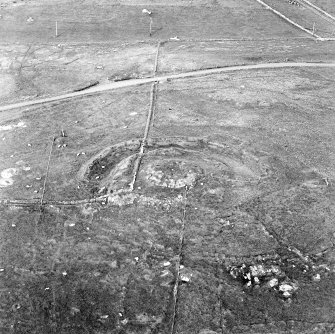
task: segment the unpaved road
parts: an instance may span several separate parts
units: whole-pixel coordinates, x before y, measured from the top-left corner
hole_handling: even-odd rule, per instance
[[[189,72],[147,78],[126,80],[127,81],[114,82],[93,87],[83,91],[64,94],[56,96],[28,101],[7,105],[0,107],[0,111],[5,111],[18,108],[59,101],[73,98],[81,96],[96,94],[105,91],[121,88],[140,85],[155,82],[163,82],[169,79],[171,80],[185,78],[203,76],[217,74],[225,72],[229,72],[247,70],[269,69],[284,68],[307,67],[331,67],[335,68],[335,63],[313,63],[298,62],[294,63],[271,63],[251,65],[243,65],[200,70]]]

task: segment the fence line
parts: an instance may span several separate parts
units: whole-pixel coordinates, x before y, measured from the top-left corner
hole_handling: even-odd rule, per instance
[[[327,16],[333,20],[334,21],[335,21],[335,17],[330,14],[326,11],[319,7],[307,0],[299,0],[302,2],[307,4],[315,9],[321,13]]]
[[[284,15],[267,4],[261,0],[256,0],[257,2],[261,4],[274,13],[280,17],[294,26],[310,35],[319,40],[324,40],[322,37],[307,29],[295,22],[290,19]]]
[[[133,191],[134,187],[140,167],[142,159],[144,155],[145,148],[147,141],[154,114],[155,105],[157,89],[158,85],[158,80],[152,83],[150,94],[150,103],[149,110],[146,122],[144,133],[139,152],[135,161],[134,168],[133,176],[132,180],[130,184],[130,190]],[[155,77],[157,73],[158,67],[159,52],[160,48],[161,42],[158,42],[154,65],[153,76]]]

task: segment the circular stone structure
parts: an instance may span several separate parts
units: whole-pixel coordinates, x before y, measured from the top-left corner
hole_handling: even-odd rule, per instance
[[[188,188],[198,189],[199,193],[204,201],[223,201],[227,204],[237,203],[257,194],[256,186],[260,178],[269,173],[267,166],[262,160],[251,154],[234,150],[228,146],[208,141],[202,138],[186,137],[173,137],[164,139],[152,138],[146,144],[144,154],[140,155],[140,140],[136,140],[120,143],[106,148],[90,159],[81,169],[78,176],[82,180],[88,181],[88,184],[100,194],[105,193],[112,199],[115,195],[126,192],[129,200],[130,183],[134,185],[133,194],[141,193],[155,197],[163,192],[165,198],[178,196],[175,191],[179,192],[183,189]]]

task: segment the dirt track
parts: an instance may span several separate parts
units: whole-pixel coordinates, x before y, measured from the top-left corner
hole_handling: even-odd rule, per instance
[[[247,65],[235,66],[211,69],[200,70],[182,73],[141,79],[135,79],[96,86],[83,91],[65,94],[47,98],[34,100],[12,104],[0,107],[0,111],[5,111],[23,107],[58,101],[74,98],[76,97],[88,95],[110,90],[127,87],[140,85],[148,83],[165,81],[171,79],[178,79],[183,78],[203,76],[227,72],[239,71],[243,70],[283,68],[302,67],[335,67],[335,63],[266,63],[268,64]]]

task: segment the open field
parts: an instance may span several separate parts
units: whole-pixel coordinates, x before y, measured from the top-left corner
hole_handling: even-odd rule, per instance
[[[40,149],[43,148],[44,156],[43,161],[47,161],[51,145],[54,140],[47,194],[51,191],[53,199],[76,197],[76,192],[87,195],[76,181],[76,171],[85,160],[105,146],[112,144],[115,137],[122,141],[140,137],[144,129],[149,93],[146,88],[137,88],[136,91],[119,91],[113,96],[105,95],[73,102],[67,102],[57,105],[44,106],[26,110],[19,114],[17,119],[11,120],[10,124],[14,126],[20,122],[24,122],[24,127],[20,128],[13,127],[14,131],[3,131],[2,160],[5,164],[2,169],[16,167],[14,161],[21,159],[28,166],[41,165],[41,154]],[[31,174],[25,181],[30,186],[25,192],[23,183],[17,182],[7,191],[15,191],[8,194],[5,190],[3,196],[18,197],[24,197],[37,196],[36,189],[40,193],[39,185],[43,180],[33,179],[42,175],[39,168],[39,175]],[[23,157],[20,148],[31,151]],[[137,106],[136,112],[133,108],[133,104]],[[64,129],[66,137],[61,136]],[[113,133],[112,138],[107,134]],[[55,189],[62,187],[61,191]],[[44,124],[49,124],[48,128]]]
[[[0,333],[27,334],[261,334],[326,334],[335,332],[335,225],[335,163],[334,42],[320,42],[288,24],[253,0],[239,2],[231,0],[174,0],[167,2],[157,0],[81,1],[25,1],[1,0],[0,113]],[[264,0],[295,20],[310,23],[313,13],[284,1]],[[59,96],[73,92],[81,93],[49,102],[4,109],[6,105]],[[153,11],[153,35],[148,37],[148,19],[141,12],[144,7]],[[330,0],[311,0],[332,14],[334,7]],[[59,36],[54,38],[55,20],[58,20]],[[331,35],[330,25],[324,24],[324,33]]]
[[[287,17],[299,24],[306,29],[316,34],[321,37],[327,38],[331,38],[335,36],[335,20],[332,20],[325,16],[320,14],[319,12],[308,6],[307,7],[303,1],[300,6],[294,5],[288,6],[286,2],[281,1],[277,0],[267,0],[266,3],[273,8],[277,10]]]
[[[185,130],[189,128],[188,133],[193,136],[197,135],[208,136],[223,135],[222,131],[229,133],[234,137],[238,134],[239,139],[245,138],[248,143],[254,143],[258,149],[266,150],[270,146],[283,150],[280,155],[285,151],[295,159],[308,160],[308,166],[313,165],[312,160],[319,164],[313,166],[319,171],[324,170],[324,174],[335,176],[335,171],[333,167],[332,153],[333,139],[331,133],[331,125],[334,121],[334,115],[326,110],[332,110],[332,102],[328,95],[334,87],[334,82],[323,77],[308,69],[287,69],[283,70],[274,70],[243,72],[234,74],[225,74],[213,77],[182,80],[175,83],[169,83],[160,86],[161,96],[158,100],[153,132],[153,136],[165,136],[182,135]],[[263,148],[262,137],[266,139]],[[334,70],[329,70],[330,77]],[[298,130],[295,124],[299,124]]]
[[[42,3],[35,1],[22,2],[19,6],[8,6],[1,9],[2,25],[0,29],[0,36],[2,43],[56,43],[75,42],[88,43],[92,41],[99,42],[109,41],[128,42],[146,39],[148,35],[149,21],[141,12],[144,6],[149,5],[154,14],[153,19],[153,39],[166,39],[176,36],[183,38],[241,38],[290,37],[303,36],[303,34],[283,22],[278,21],[276,25],[272,25],[273,14],[268,11],[253,0],[246,0],[241,7],[230,0],[227,7],[225,0],[217,5],[197,6],[156,6],[147,1],[144,5],[133,6],[105,3],[94,4],[90,1],[68,1],[56,2],[48,0]],[[59,37],[55,39],[55,23],[56,19],[58,23]],[[33,18],[34,22],[26,22],[29,17]],[[240,29],[235,29],[237,24]]]
[[[314,0],[310,2],[328,12],[333,15],[335,15],[335,5],[332,1],[328,0]]]
[[[138,77],[151,75],[154,64],[156,45],[144,44],[137,46],[112,46],[96,45],[92,46],[84,45],[79,46],[71,45],[42,45],[34,46],[30,45],[6,46],[2,46],[1,67],[2,76],[0,80],[3,89],[0,94],[0,98],[3,103],[15,100],[40,96],[53,95],[62,92],[68,92],[84,87],[91,82],[98,81],[103,84],[117,77],[129,76]]]
[[[26,99],[38,98],[71,92],[93,82],[104,84],[122,79],[142,78],[151,76],[154,66],[157,43],[141,43],[134,45],[123,46],[113,45],[88,45],[78,46],[72,45],[52,46],[48,45],[32,46],[2,47],[3,53],[1,59],[1,73],[0,84],[3,88],[0,93],[0,101],[5,104]],[[158,74],[171,73],[216,67],[273,62],[334,62],[332,51],[335,47],[335,43],[328,45],[308,39],[297,40],[270,41],[245,41],[242,46],[239,41],[205,42],[190,42],[184,41],[168,42],[161,45],[159,51]],[[256,42],[259,47],[254,48]]]
[[[238,41],[206,42],[195,43],[189,42],[181,42],[167,43],[161,46],[159,62],[158,66],[159,72],[167,73],[174,72],[180,72],[184,70],[194,70],[200,68],[210,68],[224,66],[231,66],[245,64],[252,64],[284,62],[309,62],[313,61],[320,62],[333,62],[334,58],[330,52],[335,46],[335,44],[324,44],[307,39],[302,40],[248,41],[241,43]]]

